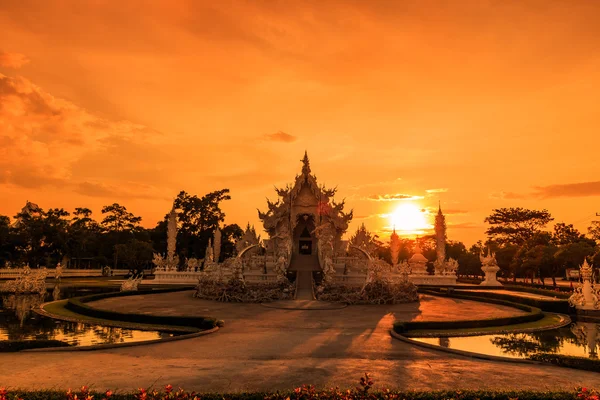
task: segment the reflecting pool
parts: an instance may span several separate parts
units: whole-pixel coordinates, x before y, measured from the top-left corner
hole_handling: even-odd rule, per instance
[[[414,340],[453,349],[457,349],[482,354],[514,358],[527,358],[533,354],[546,353],[593,358],[598,358],[598,353],[600,349],[600,324],[587,322],[576,322],[566,327],[541,332],[487,335],[463,337],[433,338],[410,338]]]
[[[96,288],[89,289],[71,288],[62,290],[56,285],[54,290],[41,294],[12,294],[4,293],[0,294],[0,341],[7,340],[39,340],[48,339],[59,340],[77,346],[85,346],[89,345],[121,343],[153,340],[173,336],[177,333],[155,331],[145,331],[63,321],[56,320],[36,314],[33,310],[43,303],[57,299],[62,299],[103,292],[114,291],[116,289]]]

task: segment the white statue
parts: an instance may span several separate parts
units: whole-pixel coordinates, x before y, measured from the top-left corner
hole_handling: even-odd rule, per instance
[[[0,291],[15,293],[46,293],[46,283],[45,281],[48,274],[46,268],[41,268],[33,271],[26,265],[16,279],[6,282],[0,289]]]
[[[427,266],[428,261],[426,257],[422,255],[422,251],[416,240],[415,243],[414,253],[408,262],[410,266],[411,274],[414,275],[428,275]]]
[[[221,231],[218,226],[217,227],[214,234],[213,249],[213,257],[215,262],[218,262],[219,260],[221,248]]]
[[[198,259],[196,258],[189,258],[191,259],[187,259],[185,264],[186,266],[186,270],[189,272],[195,272],[199,266],[200,265]]]
[[[61,263],[59,262],[56,267],[55,270],[55,279],[56,281],[60,281],[63,271],[63,269]]]
[[[593,281],[593,268],[588,264],[585,258],[583,263],[580,267],[580,274],[583,284],[576,288],[573,294],[569,299],[570,305],[582,310],[596,310],[600,309],[600,289],[596,287],[595,283]]]
[[[167,260],[164,257],[157,253],[154,253],[152,262],[155,266],[156,267],[156,271],[165,271],[166,269],[166,264]]]
[[[143,278],[143,274],[142,273],[139,277],[135,278],[132,276],[121,284],[120,291],[137,291],[139,285]]]
[[[398,268],[401,278],[402,281],[408,281],[408,276],[410,275],[411,271],[410,265],[407,260],[403,260],[398,264]]]
[[[480,256],[480,260],[482,264],[481,270],[485,273],[485,278],[481,285],[486,286],[502,286],[502,284],[497,280],[496,275],[500,269],[498,265],[496,260],[495,255],[488,246],[488,252],[487,256],[484,256],[483,249],[481,249]]]
[[[177,215],[174,204],[173,207],[168,216],[167,227],[167,257],[165,267],[165,271],[176,271],[178,267],[179,263],[179,257],[175,255],[176,249],[177,227]]]
[[[457,270],[459,266],[458,261],[452,258],[450,258],[446,261],[444,270],[443,271],[444,275],[456,275]]]

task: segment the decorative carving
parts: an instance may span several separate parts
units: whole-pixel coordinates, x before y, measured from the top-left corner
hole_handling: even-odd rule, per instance
[[[480,260],[482,264],[481,270],[485,273],[485,278],[481,285],[486,286],[502,286],[502,284],[497,280],[496,275],[500,269],[497,263],[494,253],[488,247],[488,252],[487,256],[484,256],[483,249],[481,249],[480,256]]]
[[[569,301],[570,305],[579,309],[590,310],[595,310],[600,309],[600,290],[594,282],[593,275],[594,275],[592,266],[588,264],[585,258],[583,263],[580,267],[580,273],[582,284],[575,289],[574,293],[570,296]]]

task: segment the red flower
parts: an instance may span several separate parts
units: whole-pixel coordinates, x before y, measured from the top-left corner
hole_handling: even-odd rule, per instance
[[[166,393],[168,394],[172,392],[173,388],[171,384],[167,385],[166,384],[165,389]]]

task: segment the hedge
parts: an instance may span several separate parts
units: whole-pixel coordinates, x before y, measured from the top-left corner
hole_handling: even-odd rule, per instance
[[[96,294],[77,298],[69,299],[65,307],[72,311],[86,316],[108,320],[155,325],[166,325],[192,327],[204,330],[211,329],[217,326],[217,319],[210,317],[176,316],[165,316],[120,312],[109,310],[95,308],[88,305],[86,303],[107,298],[149,294],[166,293],[187,290],[191,289],[186,287],[184,288],[175,288],[148,290]]]
[[[510,325],[538,321],[544,317],[541,309],[523,304],[515,303],[504,300],[464,295],[451,291],[444,294],[449,297],[482,302],[512,307],[526,312],[528,314],[508,317],[504,317],[475,320],[435,321],[416,321],[398,322],[394,323],[393,328],[396,333],[402,334],[412,330],[437,330],[460,329],[469,329]],[[420,292],[435,295],[440,295],[442,293],[426,290]]]
[[[437,400],[446,400],[450,399],[467,400],[586,400],[589,396],[579,396],[583,391],[503,391],[481,390],[421,391],[401,391],[397,390],[364,392],[355,390],[348,392],[335,391],[331,389],[323,391],[317,390],[313,393],[306,393],[310,387],[301,391],[286,391],[273,393],[257,392],[222,393],[202,393],[196,398],[204,400],[322,400],[388,400],[392,399]],[[143,398],[150,399],[194,399],[195,393],[174,391],[167,395],[163,390],[155,395],[148,389],[146,396],[140,396],[140,393],[113,393],[108,397],[113,400],[133,400]],[[69,396],[63,391],[48,390],[34,391],[11,391],[7,392],[7,399],[16,396],[24,400],[62,400],[73,399],[74,395]],[[95,399],[103,399],[107,397],[104,392],[88,392]],[[79,399],[86,399],[79,392],[75,391]],[[585,393],[589,393],[586,389]]]
[[[600,360],[597,359],[587,358],[545,353],[531,355],[529,358],[533,360],[549,363],[560,366],[595,372],[600,372]]]
[[[469,291],[467,295],[484,299],[487,298],[505,300],[513,302],[516,302],[539,308],[544,311],[558,313],[569,314],[571,310],[567,300],[563,299],[555,300],[547,300],[518,296],[509,292],[503,293],[490,292],[480,293],[471,292]]]
[[[59,340],[41,339],[36,339],[34,340],[14,340],[0,341],[0,352],[17,352],[22,350],[31,349],[54,347],[67,347],[71,346],[70,344]]]

